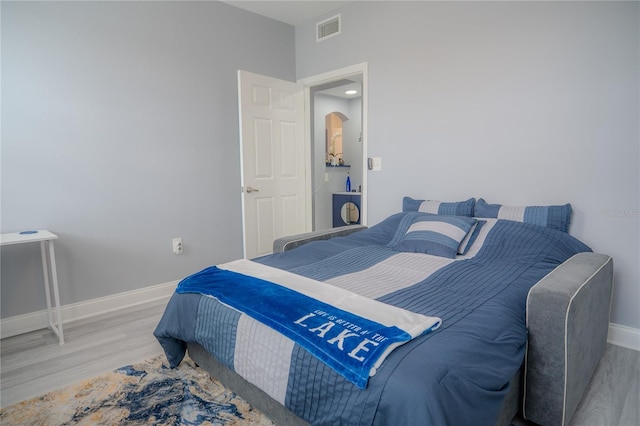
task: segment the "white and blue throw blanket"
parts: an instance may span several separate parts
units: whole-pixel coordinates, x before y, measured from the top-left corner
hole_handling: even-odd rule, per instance
[[[390,352],[398,346],[439,327],[441,319],[415,313],[364,297],[344,289],[285,271],[247,260],[238,260],[226,264],[210,267],[186,278],[179,283],[176,293],[196,293],[213,297],[222,303],[246,314],[294,341],[331,367],[360,388],[366,388],[369,376],[373,375]]]
[[[248,261],[234,262],[203,271],[201,279],[210,274],[238,278],[238,273],[270,282],[257,293],[254,289],[241,294],[242,308],[227,300],[225,290],[214,297],[201,295],[197,277],[182,283],[180,292],[192,287],[194,292],[174,294],[155,332],[172,367],[179,365],[190,343],[199,344],[216,359],[311,424],[387,425],[392,424],[442,425],[451,424],[495,425],[512,377],[522,365],[526,344],[525,305],[529,289],[549,272],[576,253],[591,249],[565,232],[541,226],[494,218],[487,219],[469,246],[450,257],[395,249],[417,216],[415,211],[393,215],[373,227],[344,237],[309,243],[292,250]],[[285,293],[268,302],[267,311],[284,311],[283,325],[266,325],[251,315],[275,288]],[[360,373],[338,373],[323,356],[341,358],[361,367]],[[401,310],[400,321],[368,316],[384,304]],[[293,291],[311,299],[309,305],[291,301],[288,285],[289,278],[305,285]],[[307,345],[310,341],[333,350],[333,355],[316,354]],[[355,307],[342,305],[337,294],[357,295]],[[331,288],[329,299],[305,293],[307,289]],[[304,338],[299,344],[287,335],[290,328],[298,328]],[[374,352],[383,351],[381,339],[391,344],[384,351],[394,349],[374,361]],[[405,313],[416,314],[419,326],[404,318]],[[358,317],[380,324],[380,329]],[[256,284],[252,277],[247,286]]]

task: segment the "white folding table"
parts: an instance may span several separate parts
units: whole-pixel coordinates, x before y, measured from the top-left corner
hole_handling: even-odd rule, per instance
[[[59,295],[54,246],[53,242],[58,236],[46,230],[38,230],[36,231],[28,231],[0,234],[0,246],[34,242],[40,242],[47,305],[49,326],[58,336],[60,345],[64,344],[63,328],[62,324]],[[49,276],[51,276],[51,282],[53,290],[54,300],[55,305],[52,307],[50,284]],[[47,244],[49,255],[49,264],[47,261]]]

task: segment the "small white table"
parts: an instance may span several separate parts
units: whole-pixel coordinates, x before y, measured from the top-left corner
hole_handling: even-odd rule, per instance
[[[60,345],[64,345],[63,329],[61,315],[55,255],[53,242],[58,236],[46,230],[39,230],[35,231],[28,231],[0,234],[0,246],[34,242],[40,242],[47,306],[49,324],[51,328],[58,336]],[[49,276],[51,276],[55,305],[52,308]],[[51,271],[47,261],[47,241],[48,243],[49,260]],[[54,310],[56,315],[57,325],[54,319]]]

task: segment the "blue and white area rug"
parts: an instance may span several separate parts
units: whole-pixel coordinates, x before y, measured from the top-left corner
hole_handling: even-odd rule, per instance
[[[108,374],[80,382],[36,398],[18,403],[0,410],[0,425],[150,425],[274,425],[269,419],[227,388],[211,377],[187,358],[175,369],[169,369],[163,355],[141,363],[124,367]]]

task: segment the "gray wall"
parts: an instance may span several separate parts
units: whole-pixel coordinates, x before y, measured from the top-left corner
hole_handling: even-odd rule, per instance
[[[207,266],[242,256],[237,89],[237,69],[241,69],[295,81],[294,27],[217,2],[1,2],[2,69],[1,232],[46,228],[59,235],[56,248],[62,305],[176,280]],[[2,318],[45,309],[38,244],[2,248]],[[185,255],[172,255],[171,238],[183,236]]]
[[[342,8],[342,35],[315,43],[315,21],[296,27],[296,70],[298,79],[366,61],[369,65],[368,156],[382,156],[382,171],[368,173],[369,221],[370,225],[401,209],[402,195],[451,201],[483,197],[489,202],[516,205],[570,203],[575,208],[570,232],[599,252],[613,255],[616,267],[612,322],[640,329],[640,250],[639,103],[639,39],[639,2],[354,2]]]

